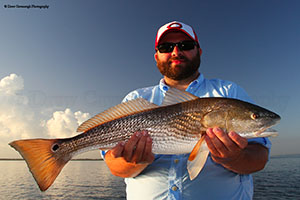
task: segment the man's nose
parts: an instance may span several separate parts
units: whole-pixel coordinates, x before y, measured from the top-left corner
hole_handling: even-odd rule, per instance
[[[177,56],[183,53],[181,51],[178,47],[179,46],[175,46],[172,52],[172,56],[176,57]]]

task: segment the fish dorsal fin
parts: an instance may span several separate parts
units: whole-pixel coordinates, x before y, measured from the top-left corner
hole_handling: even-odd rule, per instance
[[[77,132],[84,132],[104,123],[123,117],[137,113],[148,110],[153,109],[158,107],[158,105],[151,103],[146,100],[142,98],[136,98],[138,99],[131,100],[127,102],[122,103],[108,109],[101,113],[100,113],[84,122],[78,127]]]
[[[169,88],[165,95],[165,97],[161,106],[166,106],[175,104],[196,99],[200,97],[198,97],[186,91],[184,91],[174,88]]]

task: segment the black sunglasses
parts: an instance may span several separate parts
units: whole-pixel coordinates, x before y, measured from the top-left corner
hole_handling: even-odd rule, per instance
[[[189,40],[185,41],[184,41],[176,43],[171,43],[169,42],[163,43],[157,46],[157,50],[161,53],[168,53],[172,52],[176,45],[178,47],[180,51],[186,51],[194,49],[194,45],[195,46],[199,47],[199,44],[197,42]]]

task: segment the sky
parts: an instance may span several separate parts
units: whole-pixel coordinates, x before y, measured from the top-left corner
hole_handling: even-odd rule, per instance
[[[273,145],[270,155],[293,154],[300,153],[300,136],[297,125],[300,121],[299,113],[300,91],[300,36],[300,0],[254,0],[250,1],[240,0],[189,0],[184,2],[180,0],[148,1],[126,0],[14,0],[1,0],[0,5],[0,147],[0,158],[19,158],[18,153],[7,145],[10,141],[28,138],[53,138],[74,136],[78,125],[89,118],[120,102],[127,93],[137,88],[156,85],[162,77],[157,68],[154,58],[154,41],[158,28],[168,22],[178,20],[193,26],[198,36],[202,50],[200,72],[207,78],[218,78],[232,81],[243,87],[256,103],[277,113],[283,118],[275,128],[279,131],[279,136],[271,139]],[[83,156],[100,157],[96,151]],[[49,8],[36,8],[45,5]],[[24,8],[24,6],[29,4],[30,8]]]

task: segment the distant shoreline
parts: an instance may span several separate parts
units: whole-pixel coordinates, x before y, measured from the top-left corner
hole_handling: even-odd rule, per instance
[[[285,157],[287,158],[300,157],[300,154],[288,154],[284,155],[272,155],[270,156],[271,160],[273,157],[274,159],[279,158],[285,158]],[[71,159],[71,161],[103,161],[103,159],[99,158],[95,159],[91,158],[77,158],[79,159],[74,158],[76,159]],[[0,161],[22,161],[25,159],[19,158],[0,158]]]
[[[0,158],[0,161],[24,161],[24,159],[20,158]],[[103,161],[103,159],[91,159],[88,158],[84,159],[71,159],[71,161]]]

